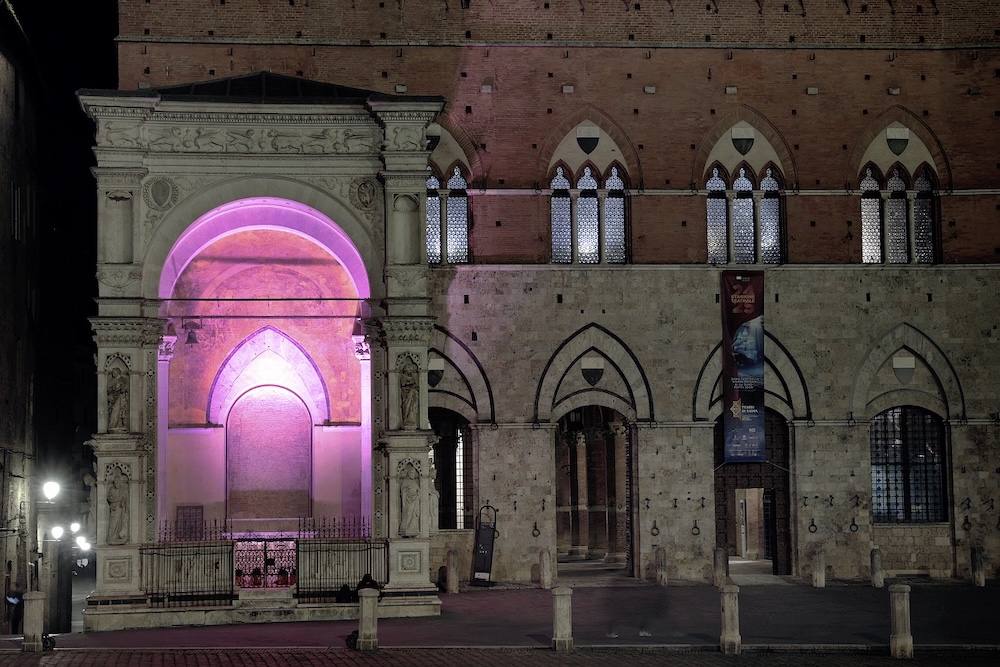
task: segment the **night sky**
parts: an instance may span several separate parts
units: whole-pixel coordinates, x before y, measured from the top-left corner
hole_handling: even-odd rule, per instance
[[[117,0],[87,0],[83,2],[28,0],[10,0],[28,37],[43,87],[43,116],[39,119],[42,174],[38,189],[39,274],[35,350],[36,362],[35,399],[36,440],[42,467],[60,468],[67,476],[76,476],[75,466],[89,467],[82,444],[95,430],[96,391],[94,377],[92,332],[87,318],[96,314],[96,184],[89,170],[93,163],[94,126],[81,109],[74,93],[81,88],[118,88],[115,40],[117,33]]]

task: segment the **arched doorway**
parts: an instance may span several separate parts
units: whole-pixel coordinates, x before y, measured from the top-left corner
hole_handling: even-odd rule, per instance
[[[729,556],[758,561],[770,561],[772,574],[783,575],[791,574],[791,548],[789,478],[789,434],[785,419],[776,411],[765,409],[765,440],[767,461],[760,463],[725,463],[722,417],[717,421],[715,429],[715,511],[717,546],[726,549]]]
[[[629,431],[624,417],[613,409],[591,405],[572,410],[559,420],[556,435],[556,499],[557,553],[560,561],[597,560],[621,566],[626,574],[631,574],[630,522],[631,506],[629,479],[630,447]]]

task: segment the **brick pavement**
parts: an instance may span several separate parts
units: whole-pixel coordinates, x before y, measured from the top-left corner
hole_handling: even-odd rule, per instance
[[[735,656],[724,656],[714,651],[681,651],[661,649],[618,648],[614,649],[578,649],[570,653],[558,653],[545,649],[382,649],[373,653],[361,653],[344,649],[269,648],[265,649],[216,649],[94,650],[62,649],[43,654],[26,654],[10,651],[0,652],[0,665],[15,667],[287,667],[364,667],[374,665],[389,667],[450,667],[472,665],[479,667],[542,667],[553,665],[652,667],[666,665],[673,667],[876,667],[907,665],[942,667],[983,667],[996,665],[1000,657],[997,651],[957,652],[918,651],[914,660],[901,662],[888,656],[868,653],[812,653],[808,652],[752,653]]]

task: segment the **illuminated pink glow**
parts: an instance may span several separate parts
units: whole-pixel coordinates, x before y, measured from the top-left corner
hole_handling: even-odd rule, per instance
[[[326,386],[315,363],[295,341],[271,326],[266,326],[240,343],[223,363],[213,381],[209,392],[206,419],[207,423],[222,423],[222,417],[242,394],[255,387],[262,385],[277,385],[285,387],[303,399],[312,416],[313,424],[330,418],[329,398]]]
[[[288,232],[309,240],[322,247],[342,264],[353,282],[355,294],[362,299],[370,297],[370,284],[363,260],[351,239],[338,225],[312,208],[296,202],[275,198],[248,198],[222,205],[205,214],[187,228],[176,241],[165,261],[161,272],[158,293],[160,298],[169,298],[174,295],[176,282],[190,262],[214,242],[227,236],[243,231],[264,229]]]

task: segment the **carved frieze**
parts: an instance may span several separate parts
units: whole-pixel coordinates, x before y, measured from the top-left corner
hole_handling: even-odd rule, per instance
[[[297,116],[262,118],[260,127],[230,127],[219,123],[219,119],[209,116],[204,125],[192,125],[192,117],[182,118],[175,124],[144,126],[136,122],[120,121],[104,121],[97,137],[98,147],[107,148],[148,150],[152,152],[177,153],[277,154],[326,155],[360,155],[373,154],[378,148],[378,131],[373,127],[337,127],[337,117],[323,119],[330,121],[319,127],[301,127],[306,120]],[[411,137],[400,137],[399,141],[408,146]],[[289,126],[292,121],[299,126]]]
[[[387,318],[382,322],[387,342],[391,344],[426,344],[431,334],[434,322],[434,318]]]
[[[137,283],[141,280],[142,274],[141,268],[134,265],[103,265],[97,271],[96,276],[99,283],[107,287],[112,296],[125,296],[127,292],[130,292],[129,287]]]

